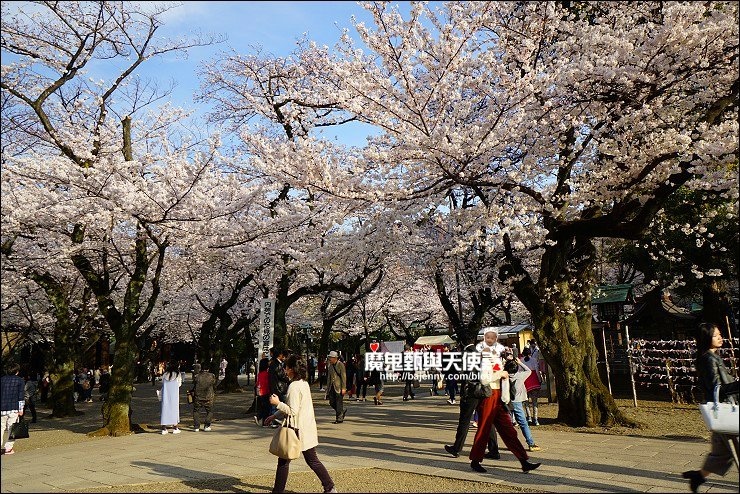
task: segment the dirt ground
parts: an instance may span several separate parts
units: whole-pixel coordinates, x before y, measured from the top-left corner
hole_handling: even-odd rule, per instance
[[[696,404],[675,404],[667,401],[649,400],[638,400],[638,405],[636,409],[632,399],[618,399],[616,401],[619,408],[626,416],[640,423],[641,427],[637,429],[617,426],[609,428],[600,427],[594,428],[572,428],[555,422],[558,411],[557,404],[540,404],[539,408],[541,428],[547,430],[568,430],[585,433],[592,433],[626,435],[641,437],[659,437],[697,441],[708,441],[710,437]]]

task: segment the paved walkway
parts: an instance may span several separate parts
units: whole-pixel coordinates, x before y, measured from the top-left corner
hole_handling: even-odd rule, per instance
[[[443,400],[417,400],[412,402],[396,402],[377,407],[370,402],[349,404],[349,412],[344,424],[332,424],[332,410],[324,405],[316,406],[320,440],[319,455],[329,470],[342,469],[377,468],[499,484],[506,491],[506,486],[548,492],[688,492],[686,481],[679,476],[681,471],[698,468],[710,444],[703,442],[541,430],[535,429],[535,437],[544,450],[532,454],[533,460],[544,463],[538,470],[524,475],[512,454],[503,449],[501,460],[484,460],[488,473],[479,474],[470,470],[466,454],[454,460],[444,451],[443,444],[453,442],[457,408],[446,405]],[[109,486],[223,477],[242,479],[251,475],[273,475],[277,459],[267,452],[272,430],[259,427],[246,414],[244,419],[225,420],[215,423],[211,432],[196,432],[183,428],[182,434],[162,436],[157,430],[119,438],[106,438],[74,444],[19,452],[11,456],[2,456],[2,492],[60,492]],[[725,478],[714,477],[701,488],[702,492],[738,492],[738,472],[734,467]],[[307,471],[308,467],[302,459],[292,463],[290,471]],[[249,483],[242,482],[236,490],[249,489]],[[474,432],[472,428],[467,441],[467,454]]]

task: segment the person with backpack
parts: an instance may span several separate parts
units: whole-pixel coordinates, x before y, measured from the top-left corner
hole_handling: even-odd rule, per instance
[[[533,372],[526,378],[525,385],[528,399],[523,404],[528,423],[535,426],[539,426],[538,413],[538,400],[541,392],[540,367],[540,360],[532,357],[530,348],[526,347],[522,351],[522,363],[529,368]]]
[[[2,454],[9,455],[16,453],[13,449],[14,440],[10,440],[10,432],[11,426],[19,420],[19,417],[23,416],[25,404],[24,393],[25,381],[19,376],[20,366],[14,363],[7,366],[7,373],[0,380],[0,390],[1,414],[2,422],[0,426],[1,437],[0,438],[0,444],[3,444]],[[5,443],[6,433],[8,433],[8,441]]]

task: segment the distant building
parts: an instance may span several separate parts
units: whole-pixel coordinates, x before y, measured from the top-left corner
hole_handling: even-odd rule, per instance
[[[673,301],[668,290],[656,290],[646,293],[635,307],[634,313],[623,322],[628,325],[631,339],[668,340],[685,340],[694,339],[698,320],[697,314],[692,312],[688,309],[677,306]]]

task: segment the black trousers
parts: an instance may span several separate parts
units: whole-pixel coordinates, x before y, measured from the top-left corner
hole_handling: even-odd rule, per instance
[[[32,418],[32,422],[35,423],[37,422],[37,414],[35,404],[35,402],[33,398],[30,399],[26,401],[25,400],[24,411],[24,415],[26,409],[30,409],[31,410]]]
[[[269,395],[262,396],[257,396],[257,417],[261,424],[264,420],[266,418],[270,415],[271,407],[269,400]]]
[[[329,492],[335,487],[332,479],[328,472],[317,456],[315,447],[302,452],[305,460],[308,465],[317,476],[321,482],[325,493]],[[289,470],[290,460],[279,458],[273,490],[272,492],[281,493],[285,491]]]
[[[460,411],[458,425],[456,432],[455,442],[453,446],[456,452],[460,453],[463,449],[470,426],[470,422],[479,403],[478,399],[466,397],[464,391],[460,396]],[[498,453],[498,449],[497,438],[495,428],[492,427],[488,442],[488,451],[494,453]]]
[[[331,386],[328,394],[330,405],[335,411],[337,421],[343,421],[342,416],[345,410],[343,403],[344,396],[340,393],[336,392],[333,386]]]
[[[403,394],[403,398],[410,398],[408,397],[414,398],[415,396],[413,384],[414,380],[406,380],[404,389]]]

